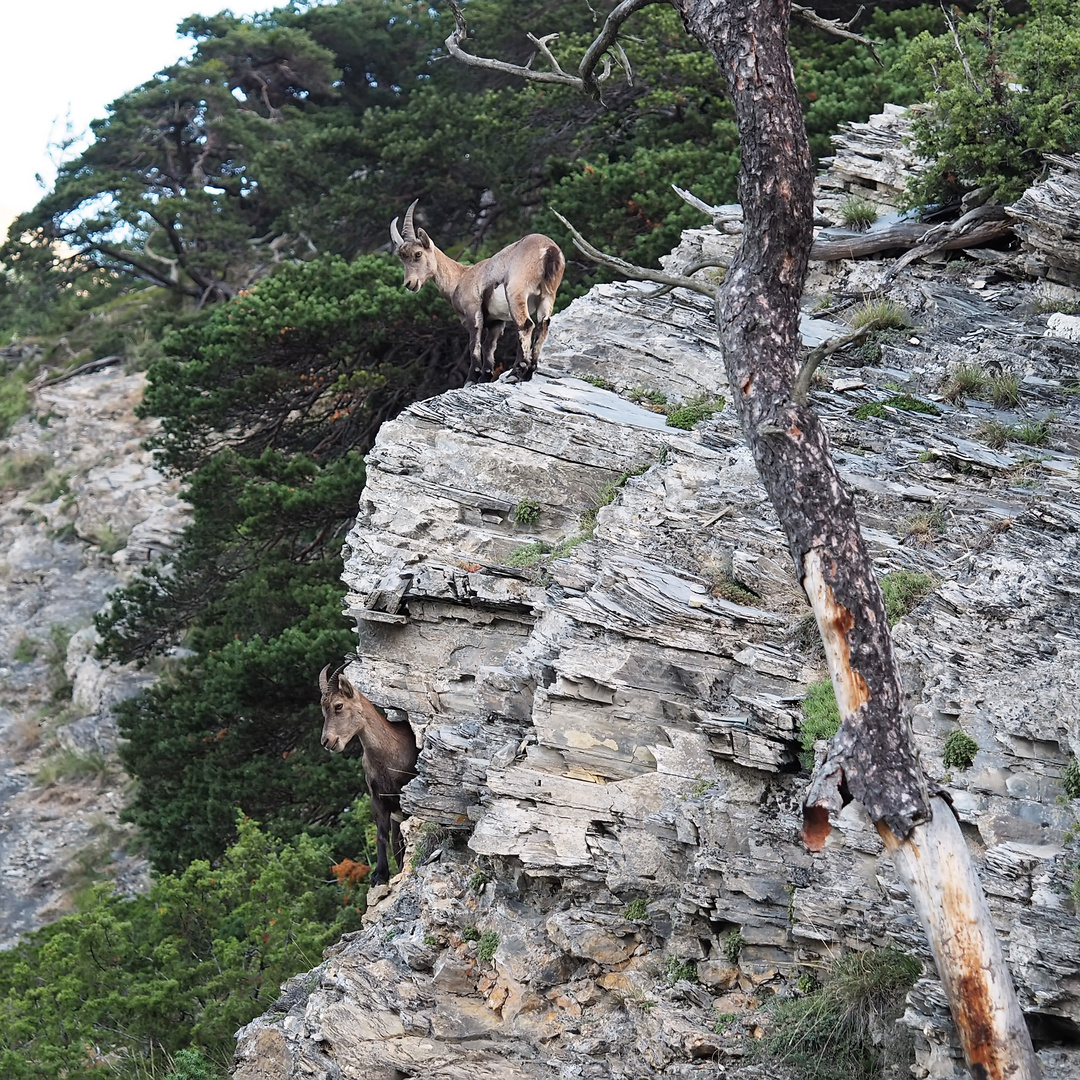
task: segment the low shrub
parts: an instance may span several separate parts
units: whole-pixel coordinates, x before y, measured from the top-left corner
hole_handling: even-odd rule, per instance
[[[949,733],[945,740],[943,754],[943,763],[946,768],[966,769],[972,765],[979,748],[975,740],[959,729],[955,729]]]

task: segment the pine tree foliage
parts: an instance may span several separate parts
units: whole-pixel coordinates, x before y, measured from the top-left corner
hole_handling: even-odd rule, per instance
[[[283,835],[333,830],[363,782],[358,762],[325,753],[319,742],[317,671],[352,648],[355,640],[340,611],[340,549],[364,484],[363,456],[381,422],[412,401],[460,383],[466,360],[456,320],[434,291],[414,295],[400,288],[400,269],[384,257],[368,256],[351,262],[335,256],[287,267],[167,339],[167,356],[152,365],[141,413],[163,419],[155,444],[161,464],[184,478],[194,517],[169,565],[150,567],[112,598],[109,610],[98,619],[103,654],[124,661],[144,661],[181,643],[194,654],[141,696],[121,705],[122,759],[138,784],[127,814],[139,824],[158,868],[179,872],[192,858],[217,858],[232,838],[236,807],[269,822]]]
[[[362,896],[346,894],[330,873],[331,856],[327,844],[303,835],[287,845],[244,818],[237,823],[237,840],[215,866],[198,859],[180,873],[160,876],[148,895],[123,900],[102,887],[85,909],[24,937],[13,949],[0,953],[0,1074],[7,1080],[138,1080],[154,1073],[153,1064],[176,1054],[182,1064],[231,1061],[234,1031],[267,1009],[278,998],[280,983],[317,963],[324,948],[343,933],[359,926]],[[216,1067],[207,1078],[224,1076]]]

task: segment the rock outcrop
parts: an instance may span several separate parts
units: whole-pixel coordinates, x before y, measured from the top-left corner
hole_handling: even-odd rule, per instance
[[[131,830],[119,823],[125,779],[116,759],[116,728],[111,707],[152,681],[152,675],[101,663],[92,657],[97,638],[92,623],[108,593],[125,582],[139,565],[170,552],[188,516],[175,480],[161,475],[142,443],[153,426],[134,417],[146,378],[112,366],[39,387],[33,395],[34,415],[20,421],[2,445],[0,461],[0,676],[0,756],[4,768],[0,798],[0,947],[64,913],[69,893],[102,876],[114,880],[122,893],[142,890],[149,885],[147,861],[124,851]]]
[[[769,1000],[844,951],[892,944],[930,963],[913,913],[872,826],[854,803],[841,814],[822,854],[801,845],[800,699],[824,673],[788,552],[729,405],[688,432],[669,427],[657,404],[726,393],[708,304],[685,292],[655,298],[627,283],[600,287],[555,318],[540,374],[529,384],[475,386],[415,404],[380,431],[345,558],[346,611],[359,628],[359,658],[348,675],[376,704],[405,713],[423,742],[419,777],[405,791],[414,864],[388,890],[372,891],[365,930],[333,947],[321,967],[293,981],[276,1009],[239,1032],[236,1080],[694,1076],[736,1070]],[[833,357],[813,389],[880,573],[931,574],[934,590],[894,628],[917,744],[928,773],[952,792],[1049,1077],[1080,1076],[1080,932],[1073,899],[1077,802],[1064,797],[1063,774],[1080,747],[1080,404],[1080,343],[1048,334],[1036,285],[995,283],[964,260],[940,270],[909,269],[890,289],[915,324]],[[916,1076],[962,1074],[941,989],[930,966],[910,996],[906,1023],[916,1038]],[[829,334],[810,310],[824,298],[835,320],[885,268],[875,262],[815,268],[804,332]],[[948,377],[968,366],[1019,383],[1018,403],[999,405],[948,391]],[[945,765],[945,738],[959,728],[978,745],[970,766]],[[687,234],[676,262],[728,242],[714,229]]]

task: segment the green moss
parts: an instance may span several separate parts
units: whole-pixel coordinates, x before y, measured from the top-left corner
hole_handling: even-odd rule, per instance
[[[946,768],[966,769],[971,766],[979,747],[975,740],[959,729],[954,729],[945,739],[943,755],[943,763]]]
[[[884,400],[883,405],[905,411],[917,412],[930,415],[940,415],[941,411],[937,406],[907,394],[899,393]]]
[[[880,402],[869,402],[861,405],[855,410],[854,414],[857,419],[882,418],[886,418],[888,414]]]

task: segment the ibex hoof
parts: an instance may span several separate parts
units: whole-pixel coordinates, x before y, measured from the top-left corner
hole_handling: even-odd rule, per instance
[[[521,381],[520,377],[512,371],[507,371],[500,375],[498,381],[502,383],[511,384],[515,384]]]

